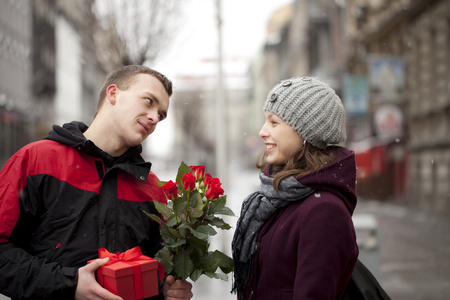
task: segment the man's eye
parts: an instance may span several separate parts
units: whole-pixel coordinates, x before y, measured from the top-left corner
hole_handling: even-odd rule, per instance
[[[150,104],[153,104],[153,100],[149,98],[144,99]]]

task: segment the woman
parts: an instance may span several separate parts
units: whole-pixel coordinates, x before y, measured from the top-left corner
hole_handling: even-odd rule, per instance
[[[244,201],[232,244],[233,257],[235,264],[233,289],[238,295],[238,299],[341,299],[349,281],[358,253],[354,228],[351,217],[357,202],[355,192],[356,170],[354,152],[338,145],[345,141],[345,112],[341,101],[333,89],[316,78],[304,77],[286,80],[275,86],[269,94],[264,104],[265,122],[259,133],[266,146],[256,165],[260,170],[261,190],[249,195]]]

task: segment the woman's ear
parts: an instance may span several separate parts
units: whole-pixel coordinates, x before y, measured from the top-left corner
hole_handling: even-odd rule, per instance
[[[116,102],[116,98],[118,91],[118,89],[116,85],[114,84],[112,84],[108,86],[106,90],[106,97],[108,102],[112,105],[114,105]]]

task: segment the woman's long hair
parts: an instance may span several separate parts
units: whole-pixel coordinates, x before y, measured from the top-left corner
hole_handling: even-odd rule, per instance
[[[281,165],[270,165],[266,159],[265,149],[259,155],[255,166],[262,171],[260,172],[265,172],[268,167],[270,167],[269,173],[273,176],[273,186],[276,191],[278,191],[279,185],[282,180],[291,176],[298,177],[319,169],[328,164],[334,161],[333,151],[331,150],[335,147],[328,147],[325,149],[320,149],[306,142],[296,153],[289,158],[285,164]]]

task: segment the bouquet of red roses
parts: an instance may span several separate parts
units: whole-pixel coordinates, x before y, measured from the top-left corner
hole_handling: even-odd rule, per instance
[[[233,211],[226,206],[226,198],[219,179],[207,174],[204,166],[187,166],[183,161],[178,170],[176,181],[159,181],[158,185],[162,188],[167,198],[167,205],[153,200],[154,204],[161,217],[153,214],[145,213],[151,218],[160,224],[160,231],[163,241],[163,248],[154,256],[163,266],[167,275],[173,275],[177,278],[184,279],[189,278],[195,282],[203,274],[211,278],[216,278],[224,280],[228,280],[227,274],[233,270],[233,260],[225,254],[217,250],[209,251],[208,237],[217,233],[214,227],[225,230],[231,229],[230,225],[216,215],[223,215],[234,216]],[[224,273],[216,272],[218,268]]]

